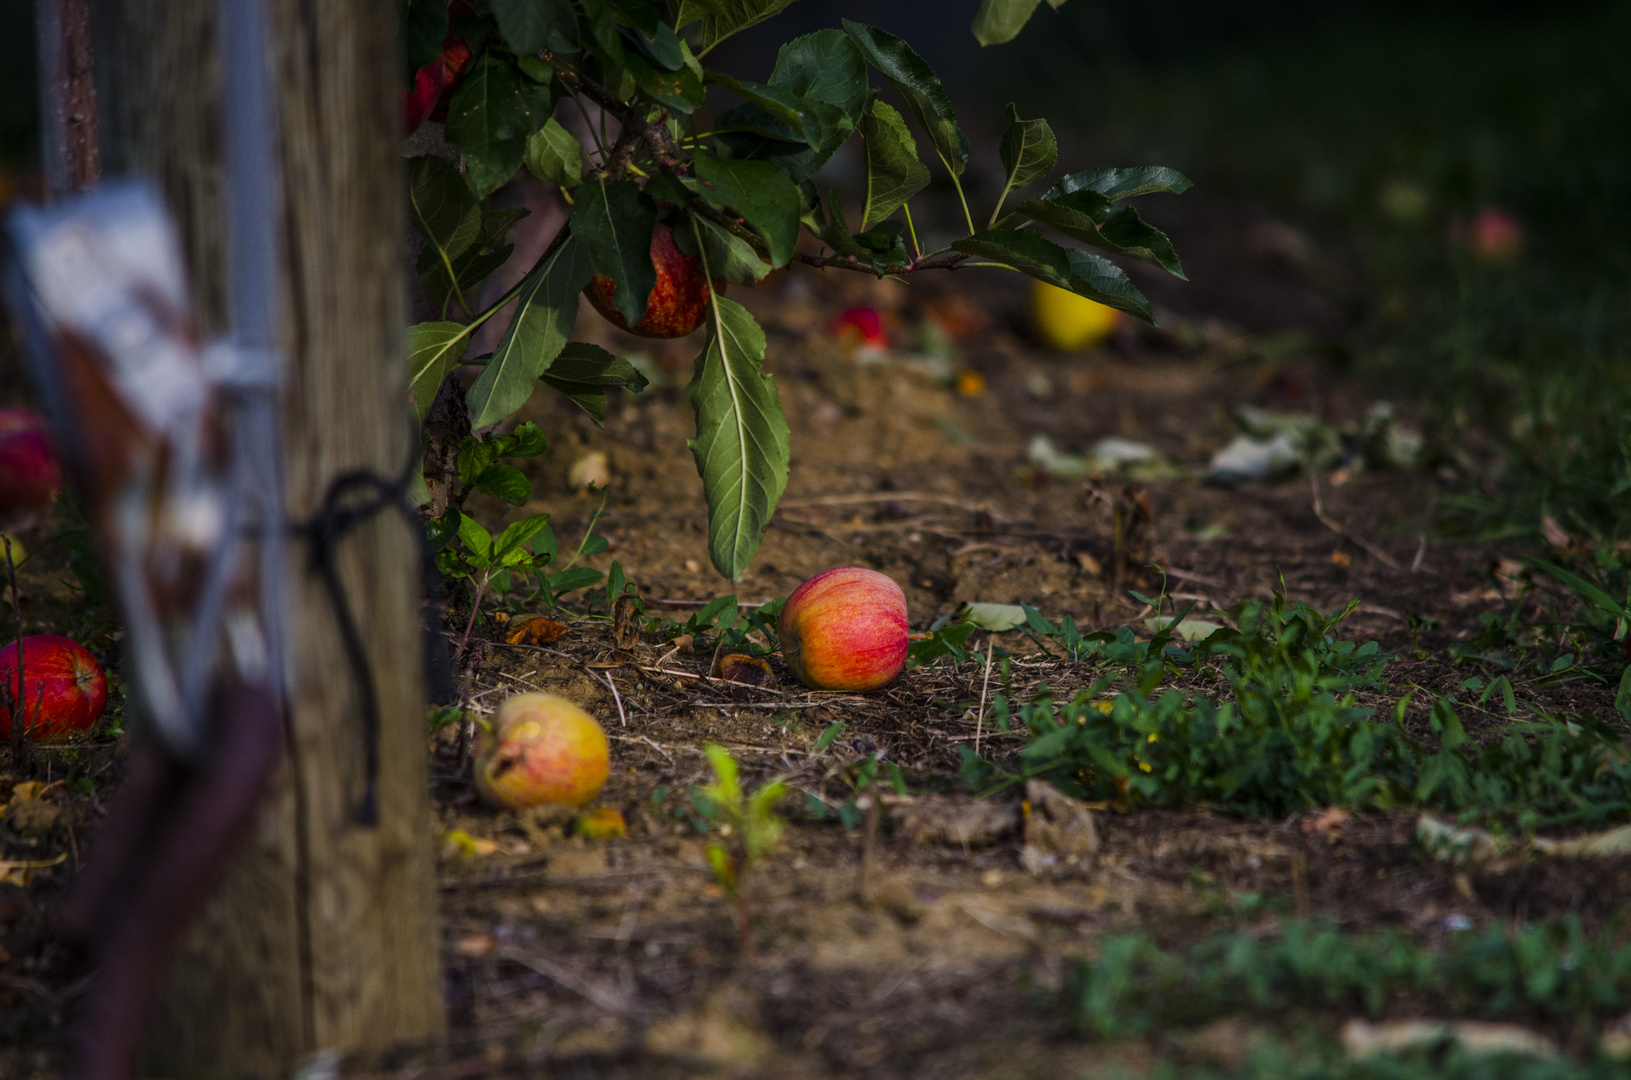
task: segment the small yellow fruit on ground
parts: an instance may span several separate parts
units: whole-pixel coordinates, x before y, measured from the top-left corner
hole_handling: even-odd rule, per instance
[[[1056,351],[1072,351],[1087,348],[1106,339],[1119,323],[1120,313],[1112,308],[1044,282],[1036,282],[1033,293],[1033,321],[1038,336],[1047,347]]]
[[[583,807],[595,798],[609,775],[609,744],[599,724],[581,708],[566,699],[544,693],[528,693],[511,696],[502,706],[490,732],[482,732],[474,760],[477,791],[490,803],[513,810],[550,804]]]

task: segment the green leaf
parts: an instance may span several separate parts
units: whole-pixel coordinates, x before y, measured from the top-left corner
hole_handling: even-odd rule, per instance
[[[699,153],[694,160],[696,176],[702,182],[701,195],[716,206],[733,209],[767,242],[773,267],[784,266],[791,257],[798,238],[799,220],[802,204],[797,187],[784,171],[767,162],[726,160]]]
[[[442,58],[444,40],[448,31],[449,11],[446,0],[407,0],[402,22],[409,73]]]
[[[660,14],[650,0],[607,0],[614,12],[647,39],[657,36],[661,27]]]
[[[555,183],[565,188],[574,188],[581,182],[584,165],[583,149],[580,141],[563,127],[558,121],[551,117],[543,127],[529,136],[523,163],[539,179]]]
[[[812,754],[819,754],[828,749],[842,733],[846,726],[845,722],[840,720],[832,723],[825,728],[812,748]]]
[[[467,166],[465,181],[479,199],[508,181],[521,165],[530,133],[542,127],[552,108],[550,90],[524,77],[515,66],[485,53],[455,92],[449,106],[446,135],[465,155]]]
[[[491,561],[493,550],[492,535],[472,517],[463,514],[458,522],[458,535],[468,552],[467,560],[478,569],[484,569]]]
[[[410,355],[410,393],[416,420],[423,421],[441,384],[449,372],[462,360],[472,328],[451,322],[428,322],[410,326],[408,332]]]
[[[597,180],[581,185],[570,218],[572,231],[587,246],[593,271],[615,280],[614,305],[632,327],[644,317],[650,292],[655,286],[657,277],[650,255],[651,238],[657,216],[656,204],[631,181],[623,180],[608,183]]]
[[[542,383],[563,394],[586,413],[598,427],[604,428],[607,409],[606,393],[605,388],[591,384],[577,383],[555,377],[546,372],[541,378]]]
[[[489,0],[489,6],[507,43],[516,54],[536,54],[544,48],[571,50],[577,45],[577,21],[570,0]]]
[[[632,75],[637,86],[650,98],[683,114],[689,114],[705,100],[705,91],[702,78],[690,68],[682,66],[675,70],[664,70],[637,53],[626,51],[623,62],[625,69]]]
[[[969,653],[963,646],[976,628],[972,623],[954,622],[930,634],[929,638],[910,644],[908,651],[908,664],[914,667],[930,664],[941,657],[950,655],[956,663],[968,658]]]
[[[944,164],[954,176],[961,176],[967,164],[969,153],[967,138],[958,127],[949,98],[936,74],[903,39],[880,29],[845,19],[842,23],[845,33],[854,41],[868,61],[896,89],[921,127],[925,130]]]
[[[646,377],[628,360],[613,354],[595,344],[582,342],[571,342],[566,345],[549,369],[550,375],[563,381],[594,386],[623,388],[636,392],[644,390],[649,383]]]
[[[1022,230],[987,230],[951,243],[950,248],[1006,265],[1036,278],[1149,321],[1151,317],[1148,302],[1119,267],[1105,259],[1082,251],[1068,250],[1033,232]]]
[[[442,517],[428,521],[425,526],[426,546],[432,554],[442,551],[457,536],[461,517],[460,511],[455,507],[449,506]]]
[[[736,285],[753,286],[771,271],[770,265],[763,261],[751,244],[708,219],[692,214],[692,220],[700,237],[707,262],[714,276]],[[676,239],[687,233],[684,229],[676,229]]]
[[[533,457],[544,453],[548,447],[547,438],[537,424],[531,421],[525,421],[518,425],[511,433],[499,435],[494,440],[497,447],[497,457]]]
[[[739,577],[760,546],[762,534],[785,487],[789,465],[789,432],[772,379],[760,370],[765,344],[764,334],[743,306],[716,294],[711,304],[709,337],[686,392],[697,415],[697,437],[690,442],[709,504],[709,552],[714,565],[730,581]]]
[[[514,565],[514,556],[518,554],[525,555],[524,546],[549,523],[549,514],[539,513],[508,525],[495,541],[493,548],[493,558],[505,565]]]
[[[498,498],[517,506],[523,505],[531,498],[531,485],[522,472],[512,465],[500,463],[491,465],[484,469],[473,486],[476,491]]]
[[[1112,213],[1100,227],[1098,241],[1087,241],[1110,252],[1125,255],[1156,264],[1177,277],[1187,280],[1170,240],[1164,232],[1144,222],[1135,207],[1123,207]]]
[[[1058,230],[1068,236],[1101,249],[1154,263],[1181,278],[1185,277],[1169,238],[1160,230],[1145,223],[1133,207],[1116,208],[1108,198],[1096,192],[1084,189],[1064,196],[1029,200],[1015,208],[1016,212]]]
[[[730,35],[773,16],[789,6],[795,0],[681,0],[675,24],[677,29],[682,29],[694,23],[701,23],[698,56],[704,54]]]
[[[462,485],[473,486],[479,476],[497,457],[497,447],[493,442],[467,435],[460,444],[457,456],[458,475]]]
[[[929,170],[918,158],[916,144],[899,112],[880,100],[874,98],[860,127],[866,152],[867,191],[862,218],[863,230],[885,219],[930,182]]]
[[[509,328],[482,373],[466,394],[476,427],[497,422],[520,407],[530,395],[539,376],[550,366],[566,343],[576,319],[579,294],[592,277],[587,250],[575,234],[567,238],[523,283]]]
[[[421,252],[416,267],[418,278],[429,294],[440,304],[445,305],[456,296],[463,296],[468,307],[472,291],[485,279],[507,262],[514,249],[512,244],[488,250],[473,246],[448,262],[444,262],[437,251],[427,245]],[[453,287],[456,280],[458,288],[457,294]]]
[[[591,586],[601,581],[604,575],[600,572],[587,567],[572,567],[553,575],[548,575],[547,582],[552,593],[559,594]]]
[[[770,86],[786,90],[800,97],[829,104],[849,119],[851,128],[858,122],[869,95],[866,73],[866,61],[856,46],[843,31],[829,28],[804,35],[782,46],[769,82]]]
[[[1192,182],[1175,170],[1161,165],[1124,168],[1104,168],[1084,171],[1068,175],[1055,184],[1043,197],[1050,198],[1085,190],[1096,192],[1114,201],[1157,192],[1180,194],[1192,187]]]
[[[410,221],[425,241],[427,250],[444,262],[449,262],[479,241],[482,231],[482,214],[480,206],[453,165],[441,157],[427,155],[408,159]]]
[[[839,254],[862,257],[867,253],[850,233],[843,207],[839,188],[835,185],[829,189],[828,206],[831,212],[831,217],[822,238]]]
[[[1009,126],[1000,144],[1000,154],[1007,176],[1003,196],[1040,179],[1053,169],[1057,162],[1057,144],[1054,134],[1045,119],[1021,120],[1015,107],[1011,102],[1007,107]]]
[[[745,99],[747,106],[734,108],[721,116],[714,130],[750,130],[771,138],[789,141],[803,141],[821,155],[829,156],[853,129],[853,123],[835,106],[821,100],[806,97],[786,87],[748,82],[710,71],[707,80],[726,87]]]
[[[972,32],[982,46],[1006,43],[1016,37],[1030,19],[1042,0],[983,0],[971,24]],[[1057,9],[1064,0],[1050,0],[1051,5]]]

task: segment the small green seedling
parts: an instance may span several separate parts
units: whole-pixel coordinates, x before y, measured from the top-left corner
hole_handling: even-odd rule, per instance
[[[707,860],[724,895],[736,903],[742,958],[750,961],[753,952],[750,907],[744,883],[752,868],[777,849],[785,823],[778,810],[788,791],[784,783],[776,780],[761,787],[751,796],[746,796],[740,782],[738,764],[723,747],[710,743],[704,748],[716,775],[715,782],[697,789],[698,799],[712,810],[722,842],[710,843],[706,849]]]

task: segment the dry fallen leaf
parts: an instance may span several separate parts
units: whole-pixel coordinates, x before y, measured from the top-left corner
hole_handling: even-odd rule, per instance
[[[1347,810],[1333,806],[1305,817],[1301,824],[1301,830],[1306,835],[1317,832],[1328,840],[1334,840],[1339,838],[1345,826],[1352,819],[1352,814]]]
[[[1384,1053],[1391,1055],[1454,1041],[1470,1054],[1514,1054],[1542,1058],[1555,1058],[1560,1053],[1556,1044],[1545,1036],[1515,1024],[1468,1021],[1402,1020],[1372,1023],[1358,1018],[1347,1021],[1341,1030],[1341,1042],[1351,1057],[1362,1058]]]
[[[506,637],[508,643],[514,645],[546,646],[555,643],[568,632],[569,627],[565,624],[539,616],[517,616],[512,622]]]
[[[716,667],[716,677],[732,682],[753,686],[762,685],[771,679],[772,673],[768,663],[762,659],[739,653],[732,653],[721,657]]]

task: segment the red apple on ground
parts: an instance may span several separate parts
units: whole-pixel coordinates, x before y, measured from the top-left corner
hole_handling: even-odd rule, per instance
[[[854,307],[846,310],[836,317],[832,325],[832,332],[839,341],[851,349],[862,348],[883,352],[888,350],[888,341],[879,310],[871,307]]]
[[[479,793],[493,805],[514,809],[547,805],[584,806],[595,798],[609,775],[609,744],[599,724],[577,705],[561,697],[542,693],[527,693],[509,697],[494,720],[491,731],[482,732],[475,758],[475,780]]]
[[[18,643],[14,642],[0,651],[0,694],[0,743],[12,737],[14,715],[20,714],[26,731],[34,739],[56,738],[88,729],[103,715],[107,699],[107,678],[100,664],[82,645],[66,637],[42,635],[23,638],[21,709],[11,707],[19,696],[17,673]]]
[[[584,292],[597,311],[619,328],[639,336],[657,338],[676,338],[690,334],[702,324],[712,294],[700,257],[687,256],[676,244],[670,226],[660,222],[654,227],[649,251],[658,278],[647,299],[647,310],[639,323],[631,328],[614,303],[616,281],[597,272]],[[716,279],[713,287],[724,293],[726,283]]]
[[[0,412],[0,511],[43,506],[51,501],[62,486],[62,471],[49,431],[41,417],[27,410],[3,408]]]
[[[842,567],[820,573],[801,584],[789,597],[779,616],[778,631],[784,656],[801,681],[813,689],[867,691],[886,685],[904,668],[908,645],[907,605],[903,590],[888,576],[865,568]]]

